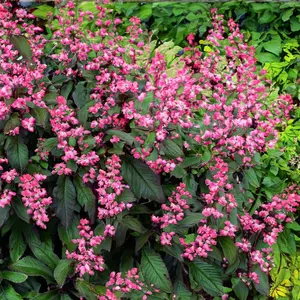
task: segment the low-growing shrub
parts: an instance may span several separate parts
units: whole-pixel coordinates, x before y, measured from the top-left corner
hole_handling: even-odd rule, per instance
[[[188,37],[190,46],[183,49],[181,56],[167,61],[163,54],[152,49],[147,36],[140,28],[140,19],[132,17],[125,33],[120,35],[117,29],[122,20],[111,17],[111,11],[100,3],[91,5],[89,10],[82,11],[72,1],[54,10],[49,24],[44,29],[34,24],[34,16],[23,9],[13,10],[9,1],[0,6],[0,43],[1,195],[0,199],[1,231],[1,291],[3,299],[212,299],[247,299],[269,294],[268,274],[273,265],[271,251],[286,223],[290,223],[300,201],[297,187],[281,180],[275,165],[272,169],[265,157],[277,159],[283,153],[274,147],[278,139],[278,129],[287,128],[293,98],[286,94],[274,96],[264,73],[256,70],[255,49],[245,43],[237,25],[231,19],[225,27],[222,15],[212,10],[212,29],[206,39],[207,51],[201,52],[192,35]]]

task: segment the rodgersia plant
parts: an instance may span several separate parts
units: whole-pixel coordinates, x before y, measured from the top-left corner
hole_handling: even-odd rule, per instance
[[[292,105],[290,95],[281,95],[275,99],[269,99],[270,88],[263,71],[259,73],[255,66],[254,49],[245,44],[237,26],[231,19],[225,27],[222,16],[212,11],[213,28],[208,35],[206,52],[196,45],[191,34],[188,39],[191,46],[184,49],[182,58],[174,59],[171,67],[163,53],[152,50],[138,18],[132,17],[125,33],[121,36],[122,20],[114,16],[108,3],[96,3],[85,8],[70,1],[64,6],[58,4],[44,29],[36,25],[34,16],[23,9],[12,10],[10,1],[0,5],[0,42],[1,194],[0,198],[2,263],[0,276],[3,281],[2,293],[6,298],[15,297],[34,299],[210,299],[210,295],[218,299],[252,299],[258,294],[268,295],[268,273],[272,266],[272,247],[287,222],[291,222],[300,201],[297,188],[280,180],[275,171],[270,175],[261,160],[261,155],[269,149],[276,155],[275,145],[278,138],[278,129],[285,127]]]

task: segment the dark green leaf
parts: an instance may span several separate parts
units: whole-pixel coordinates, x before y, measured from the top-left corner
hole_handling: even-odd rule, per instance
[[[60,260],[57,266],[54,271],[54,277],[59,286],[63,286],[64,282],[65,282],[66,278],[69,273],[71,269],[71,265],[72,261],[71,260],[63,259],[65,260]]]
[[[269,295],[269,282],[268,275],[262,271],[259,265],[255,265],[251,267],[251,272],[255,272],[259,277],[259,282],[258,284],[254,282],[255,289],[261,294],[267,296]]]
[[[260,185],[259,181],[255,172],[253,169],[249,169],[245,171],[244,174],[247,177],[248,181],[253,187],[258,188]]]
[[[75,206],[76,204],[75,197],[76,199],[76,193],[75,188],[70,177],[66,176],[60,176],[57,183],[57,187],[55,189],[55,193],[54,193],[56,200],[56,214],[59,219],[64,227],[68,227],[71,223],[73,218]]]
[[[260,24],[264,24],[269,23],[274,19],[275,19],[276,16],[269,10],[265,10],[261,17],[260,17],[258,21],[259,21]]]
[[[159,254],[148,248],[144,248],[142,251],[142,256],[140,268],[146,281],[149,285],[154,284],[155,287],[163,291],[168,292],[172,292],[172,285],[170,281],[168,271],[164,263]]]
[[[43,242],[29,241],[28,239],[28,243],[31,250],[37,259],[38,259],[43,262],[53,270],[55,269],[59,261],[59,259],[57,255],[55,254],[50,246]]]
[[[75,91],[73,92],[72,96],[77,107],[83,107],[90,99],[89,95],[90,93],[90,89],[85,87],[85,82],[79,82],[76,87]]]
[[[283,252],[291,255],[295,255],[296,253],[296,244],[294,236],[294,234],[290,232],[290,230],[285,229],[284,231],[280,233],[278,238],[277,243],[282,253]]]
[[[99,72],[97,71],[92,71],[94,70],[89,71],[87,70],[83,70],[82,72],[82,76],[89,82],[94,82],[96,81],[95,76],[99,74]]]
[[[9,134],[10,130],[12,130],[19,126],[20,126],[20,122],[19,115],[18,113],[13,113],[7,121],[5,122],[4,131],[5,134]]]
[[[285,11],[284,12],[282,15],[282,19],[284,22],[288,21],[293,14],[294,8],[290,8],[292,9],[289,9]]]
[[[139,233],[144,233],[146,230],[144,226],[142,224],[138,219],[131,216],[126,216],[121,220],[121,224],[123,224],[129,228],[130,229]]]
[[[178,223],[178,224],[180,227],[184,227],[188,228],[193,226],[199,223],[205,217],[200,213],[189,213],[183,220]]]
[[[11,285],[5,286],[1,286],[0,284],[0,299],[3,300],[22,300],[22,298],[14,289]]]
[[[182,150],[173,140],[167,139],[161,143],[161,148],[160,148],[163,153],[170,158],[176,158],[181,157],[184,155]]]
[[[28,163],[28,149],[26,145],[22,142],[19,136],[15,137],[8,137],[6,141],[5,148],[6,154],[8,158],[10,165],[14,168],[22,172],[26,167]]]
[[[0,273],[0,278],[2,278],[6,280],[10,281],[14,283],[21,283],[25,281],[28,277],[27,275],[22,273],[9,271],[4,271]]]
[[[58,231],[59,237],[63,244],[64,245],[65,245],[70,252],[74,251],[76,249],[77,245],[73,243],[72,244],[72,239],[76,239],[79,238],[78,228],[77,227],[79,224],[79,218],[77,217],[75,217],[70,225],[66,228],[65,228],[61,225],[58,226]]]
[[[241,279],[237,278],[233,278],[232,280],[233,290],[235,294],[239,300],[246,300],[248,299],[249,289],[246,285],[246,284],[241,281]]]
[[[128,227],[124,224],[120,223],[117,228],[116,235],[116,247],[119,247],[123,245],[124,243],[126,238],[126,234],[128,230]]]
[[[236,261],[238,258],[238,250],[233,241],[230,237],[220,237],[219,240],[221,246],[224,254],[224,256],[228,261],[230,265],[231,265],[236,262]]]
[[[120,202],[129,203],[137,201],[137,198],[136,200],[135,196],[130,189],[125,189],[117,198],[117,200],[120,204]]]
[[[93,300],[97,300],[97,294],[100,295],[101,295],[105,294],[106,290],[106,288],[101,286],[97,286],[97,287],[93,285],[88,282],[81,279],[77,279],[76,283],[76,287],[79,292],[81,296],[85,297],[86,299]]]
[[[53,291],[49,291],[44,293],[39,294],[31,299],[32,300],[60,300],[59,293],[59,291],[57,290],[51,290]]]
[[[56,146],[57,146],[58,142],[58,139],[56,138],[49,138],[44,141],[46,142],[43,142],[43,146],[45,150],[49,152]]]
[[[224,293],[224,289],[222,285],[222,278],[220,269],[216,266],[199,260],[195,260],[194,262],[190,263],[190,271],[189,276],[191,284],[192,289],[199,292],[202,288],[209,294],[213,296],[222,296]]]
[[[63,85],[61,89],[61,95],[66,99],[68,99],[68,97],[73,88],[73,82],[71,81],[69,81]]]
[[[135,251],[136,252],[137,252],[146,244],[149,239],[149,237],[153,234],[149,231],[148,231],[144,233],[140,236],[136,238]]]
[[[7,205],[8,206],[3,207],[5,208],[0,208],[0,229],[3,225],[7,220],[9,216],[9,214],[11,207]]]
[[[48,120],[49,118],[49,114],[47,109],[46,108],[42,108],[39,107],[32,109],[32,113],[35,119],[36,119],[36,123],[37,125],[42,127],[45,128],[49,122]]]
[[[163,190],[160,183],[160,177],[156,174],[144,163],[130,156],[123,159],[122,167],[121,169],[124,180],[129,184],[135,195],[139,199],[142,197],[146,199],[152,200],[161,203],[165,201]]]
[[[151,4],[148,4],[144,5],[140,8],[138,16],[141,20],[145,20],[151,17],[152,13],[152,6]]]
[[[270,53],[263,52],[256,54],[256,57],[258,61],[262,63],[271,62],[278,62],[279,60],[278,56],[274,55],[276,54]]]
[[[291,31],[293,32],[298,31],[300,30],[300,20],[296,17],[292,17],[290,20]]]
[[[96,208],[96,198],[94,194],[90,188],[83,183],[82,179],[78,176],[77,175],[74,179],[74,185],[76,189],[77,195],[77,201],[78,201],[80,205],[85,207],[85,211],[88,212],[90,218],[93,219],[95,214]]]
[[[199,167],[202,160],[203,159],[199,156],[194,156],[196,157],[186,157],[182,163],[180,165],[181,168],[185,168],[193,166],[197,166]]]
[[[26,244],[24,240],[22,235],[21,230],[19,227],[14,227],[11,233],[9,240],[10,256],[13,262],[15,262],[19,260],[20,258],[24,253],[26,249]]]
[[[19,198],[17,198],[11,203],[14,210],[18,217],[27,223],[31,222],[30,221],[30,216],[27,212],[27,210],[22,202]]]
[[[184,283],[181,281],[177,281],[174,292],[176,295],[176,299],[181,300],[190,299],[188,300],[196,299],[195,297],[194,299],[192,292],[188,290]]]
[[[263,43],[263,45],[264,49],[278,56],[280,55],[281,51],[281,41],[278,39],[274,39],[268,42]]]
[[[33,61],[32,60],[32,51],[29,43],[27,39],[23,36],[16,35],[12,35],[11,37],[10,35],[10,42],[14,45],[15,49],[17,49],[19,53],[23,58],[29,62]]]
[[[122,140],[126,142],[126,144],[130,145],[130,146],[135,142],[135,138],[133,137],[128,133],[124,132],[120,130],[114,130],[112,129],[107,131],[107,134],[114,136],[116,136]]]
[[[47,281],[52,282],[53,282],[53,274],[52,270],[43,263],[40,261],[32,257],[28,256],[27,256],[13,264],[11,267],[15,270],[21,271],[30,276],[40,276],[44,277]]]

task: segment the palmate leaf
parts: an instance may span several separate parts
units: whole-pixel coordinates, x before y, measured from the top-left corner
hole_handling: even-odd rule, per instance
[[[160,183],[160,177],[156,174],[144,163],[130,156],[125,156],[127,157],[123,158],[121,172],[122,170],[122,175],[124,179],[130,186],[130,187],[137,198],[140,199],[141,197],[161,203],[165,202],[165,198],[162,187]]]
[[[203,289],[209,294],[213,296],[221,296],[225,293],[222,284],[222,280],[221,273],[220,269],[216,266],[199,260],[195,260],[195,261],[189,264],[189,276],[191,284],[191,288],[196,291]]]
[[[169,276],[168,271],[160,255],[155,252],[151,249],[147,248],[143,248],[142,253],[141,265],[140,268],[144,277],[146,281],[149,285],[154,284],[155,287],[165,292],[172,292],[172,285]]]
[[[76,204],[75,197],[76,199],[76,193],[75,188],[71,179],[67,176],[60,176],[58,180],[57,185],[53,194],[55,195],[56,201],[55,200],[56,208],[55,206],[57,218],[58,217],[60,219],[61,223],[64,227],[68,227],[71,223],[73,218],[75,206]]]

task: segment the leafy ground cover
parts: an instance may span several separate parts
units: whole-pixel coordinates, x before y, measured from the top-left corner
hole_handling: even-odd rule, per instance
[[[299,109],[294,108],[298,98],[298,52],[297,27],[298,5],[290,3],[278,10],[279,4],[248,4],[239,8],[229,3],[211,11],[207,5],[197,3],[186,13],[178,3],[170,10],[167,4],[117,4],[86,2],[81,3],[71,2],[25,9],[7,1],[0,8],[0,101],[1,182],[0,215],[1,234],[0,295],[4,299],[265,299],[269,296],[298,299],[299,287],[297,244],[297,208],[300,202],[298,157]],[[251,22],[257,15],[261,24],[269,24],[269,31],[249,30]],[[165,30],[161,21],[167,10],[170,23],[166,22],[174,31]],[[228,17],[238,17],[240,25]],[[202,17],[206,23],[198,27]],[[150,36],[145,25],[154,32]],[[243,35],[240,30],[251,31]],[[135,14],[148,23],[144,24]]]

